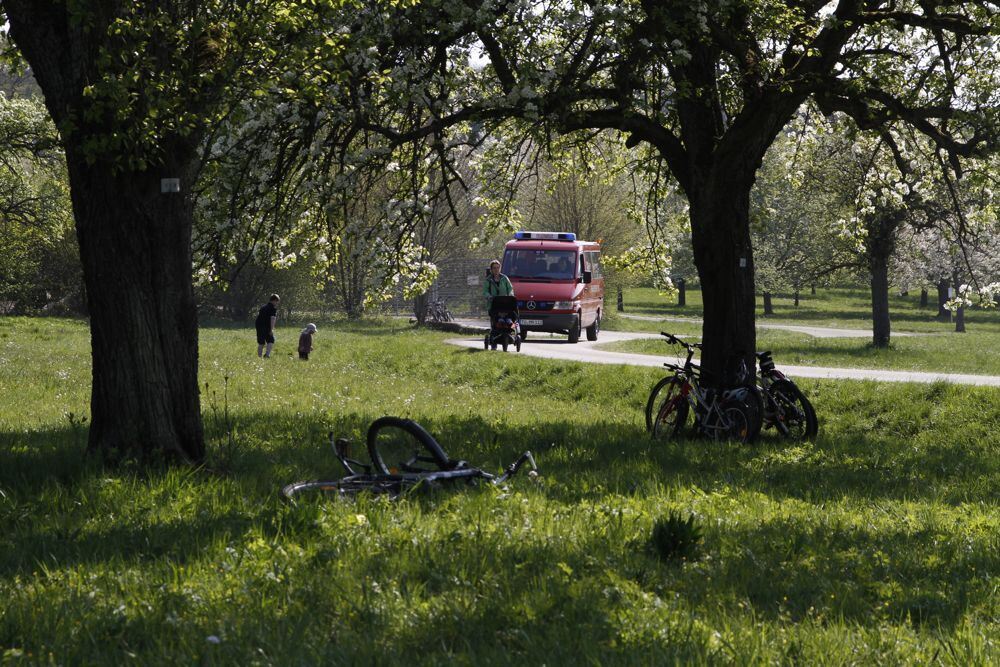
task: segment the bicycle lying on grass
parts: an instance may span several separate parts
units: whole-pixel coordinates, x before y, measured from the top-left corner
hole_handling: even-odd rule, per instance
[[[701,386],[702,370],[692,360],[696,350],[701,350],[701,345],[686,342],[669,333],[661,332],[668,343],[683,346],[688,353],[683,366],[667,363],[663,365],[673,372],[655,385],[648,398],[645,417],[647,429],[656,439],[668,439],[680,436],[686,424],[689,412],[693,412],[696,431],[715,440],[735,440],[745,443],[754,441],[761,428],[764,414],[764,403],[755,385],[744,382],[730,388],[720,390]],[[744,365],[741,375],[745,378],[748,374]]]
[[[373,421],[367,432],[367,452],[370,458],[370,464],[352,458],[351,443],[348,439],[330,437],[335,455],[348,473],[346,477],[332,481],[316,480],[294,482],[283,487],[282,492],[288,500],[305,493],[330,493],[343,497],[362,492],[385,495],[394,498],[414,488],[434,488],[459,482],[473,483],[481,480],[494,485],[502,484],[515,475],[527,462],[535,472],[536,464],[530,451],[525,452],[499,475],[491,474],[464,461],[450,459],[436,440],[418,424],[411,420],[386,416]]]

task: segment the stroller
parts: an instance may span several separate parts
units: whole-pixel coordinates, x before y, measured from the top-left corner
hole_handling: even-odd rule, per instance
[[[517,306],[517,299],[513,296],[495,296],[492,300],[489,312],[491,325],[490,330],[484,337],[484,349],[496,349],[499,343],[506,352],[509,345],[514,345],[516,350],[520,352],[521,342],[519,316]]]

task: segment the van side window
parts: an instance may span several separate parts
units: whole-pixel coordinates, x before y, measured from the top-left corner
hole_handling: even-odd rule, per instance
[[[592,278],[595,279],[601,278],[601,272],[599,258],[599,253],[592,251],[588,251],[582,254],[586,257],[586,266],[592,273]]]

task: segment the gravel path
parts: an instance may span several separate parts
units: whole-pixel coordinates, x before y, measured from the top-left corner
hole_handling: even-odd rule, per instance
[[[658,334],[608,331],[600,331],[600,340],[595,342],[581,341],[575,345],[568,344],[564,335],[550,338],[545,334],[533,333],[528,341],[523,342],[520,354],[551,359],[595,363],[661,367],[666,360],[681,364],[684,359],[668,355],[666,347],[662,356],[657,356],[599,350],[595,346],[617,341],[647,338],[659,338]],[[790,366],[779,364],[780,370],[794,378],[865,379],[888,382],[904,382],[927,383],[942,381],[949,383],[1000,387],[1000,376],[870,369],[817,367],[811,366]],[[479,336],[450,339],[448,343],[483,351],[483,337]],[[471,320],[467,326],[475,326]],[[512,351],[507,354],[517,354]]]
[[[872,338],[872,329],[855,329],[831,327],[825,327],[806,325],[793,325],[762,322],[758,320],[756,324],[757,328],[785,330],[806,334],[819,338]],[[681,322],[693,324],[701,324],[701,318],[665,317],[649,316],[618,313],[617,317],[636,320],[662,322]],[[899,332],[893,331],[891,336],[896,337],[925,336],[938,334],[910,332]]]

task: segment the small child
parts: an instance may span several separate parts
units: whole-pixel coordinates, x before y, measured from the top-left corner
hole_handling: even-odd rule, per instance
[[[317,328],[315,324],[309,323],[301,332],[298,345],[299,358],[303,360],[308,360],[308,357],[313,348],[312,343],[312,336],[317,332]]]

